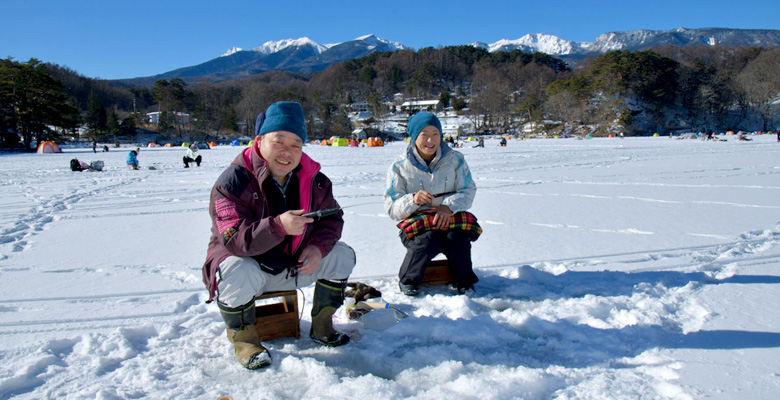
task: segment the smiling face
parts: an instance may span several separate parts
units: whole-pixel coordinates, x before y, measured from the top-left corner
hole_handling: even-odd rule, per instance
[[[432,160],[435,156],[438,149],[441,143],[441,136],[439,131],[436,127],[429,125],[422,129],[416,139],[415,144],[418,152],[423,159],[428,160]]]
[[[278,181],[283,184],[285,181],[288,173],[292,171],[299,165],[302,154],[303,143],[300,137],[293,133],[285,131],[270,132],[258,137],[259,143],[260,154],[267,163],[270,173]]]

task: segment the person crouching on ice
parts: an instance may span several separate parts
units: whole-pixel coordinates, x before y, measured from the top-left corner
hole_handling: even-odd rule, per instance
[[[198,167],[200,166],[203,157],[199,153],[198,142],[194,142],[189,146],[185,155],[183,158],[184,168],[189,168],[189,163],[195,162]]]
[[[472,269],[471,242],[477,239],[482,231],[473,215],[465,211],[471,207],[476,191],[476,187],[465,159],[461,153],[452,149],[443,141],[441,123],[435,115],[427,112],[420,112],[409,119],[407,130],[410,136],[410,142],[405,152],[398,157],[388,170],[384,203],[385,210],[392,219],[399,221],[400,237],[407,251],[399,272],[399,285],[401,292],[409,296],[417,296],[428,263],[439,253],[444,253],[448,260],[453,288],[461,294],[473,289],[478,279]]]
[[[138,150],[131,150],[128,154],[126,158],[126,162],[127,164],[131,169],[138,170],[139,166],[138,157],[137,159],[138,154]]]
[[[320,170],[320,165],[301,151],[307,137],[304,114],[300,104],[293,102],[276,102],[258,116],[254,143],[239,154],[217,180],[211,192],[209,211],[212,220],[211,237],[203,270],[204,281],[209,291],[209,301],[215,298],[232,338],[236,356],[241,364],[248,369],[257,369],[271,365],[271,354],[261,343],[254,325],[256,320],[254,298],[266,292],[294,289],[315,284],[310,337],[319,344],[335,347],[349,343],[349,336],[334,329],[331,315],[342,305],[347,280],[356,263],[355,251],[340,240],[343,225],[342,212],[315,220],[300,215],[307,212],[340,207],[332,195],[332,183]]]

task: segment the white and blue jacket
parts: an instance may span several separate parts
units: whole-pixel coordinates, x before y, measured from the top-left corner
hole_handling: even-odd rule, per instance
[[[413,143],[409,144],[404,154],[400,155],[390,167],[387,174],[386,189],[384,196],[384,207],[389,216],[394,220],[402,220],[407,218],[415,212],[440,205],[447,205],[454,213],[468,210],[472,205],[476,192],[476,185],[472,178],[470,171],[463,154],[450,148],[446,143],[442,142],[435,157],[429,164],[424,161],[417,151]],[[424,190],[434,195],[452,192],[451,194],[436,198],[431,206],[426,205],[421,206],[414,203],[413,195],[420,190]]]

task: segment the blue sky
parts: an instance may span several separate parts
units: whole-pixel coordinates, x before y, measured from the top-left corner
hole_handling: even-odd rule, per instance
[[[140,0],[135,2],[62,0],[6,0],[0,9],[0,57],[23,61],[34,58],[68,67],[87,77],[113,79],[154,75],[178,68],[198,64],[217,57],[234,46],[251,50],[267,41],[306,37],[323,44],[343,42],[369,34],[416,48],[466,44],[476,41],[490,43],[503,39],[517,39],[529,33],[544,33],[570,40],[592,42],[600,33],[640,29],[670,30],[680,27],[693,28],[718,27],[754,29],[780,29],[780,1],[683,1],[631,1],[578,1],[570,0],[548,1],[472,1],[450,0],[443,1],[407,0],[383,1],[258,1]]]

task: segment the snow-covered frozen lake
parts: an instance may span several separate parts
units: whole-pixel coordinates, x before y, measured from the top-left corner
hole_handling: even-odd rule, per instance
[[[227,146],[201,151],[205,161],[200,168],[183,169],[181,148],[140,149],[141,171],[131,171],[123,166],[128,147],[95,154],[89,149],[65,149],[65,154],[0,154],[0,399],[83,398],[106,399],[149,398],[215,399],[223,394],[238,399],[356,398],[475,399],[701,399],[772,399],[780,392],[780,193],[780,145],[774,136],[762,135],[742,143],[732,136],[722,143],[664,138],[510,140],[507,148],[487,139],[485,148],[462,147],[479,189],[472,210],[485,231],[472,248],[479,281],[476,294],[458,297],[443,287],[427,287],[417,299],[398,294],[396,274],[404,253],[395,223],[386,216],[381,203],[387,167],[406,145],[394,142],[382,148],[304,147],[334,183],[334,194],[345,210],[344,240],[357,251],[358,263],[351,280],[369,283],[382,291],[384,299],[411,316],[393,324],[381,324],[382,311],[360,323],[339,315],[337,327],[361,330],[361,340],[336,349],[318,347],[306,337],[266,342],[275,359],[272,368],[247,372],[235,361],[216,305],[207,305],[200,272],[209,235],[208,205],[210,186],[241,149]],[[71,172],[68,161],[75,156],[83,161],[104,160],[104,172]],[[298,301],[305,302],[301,329],[309,332],[312,288],[301,290]]]

